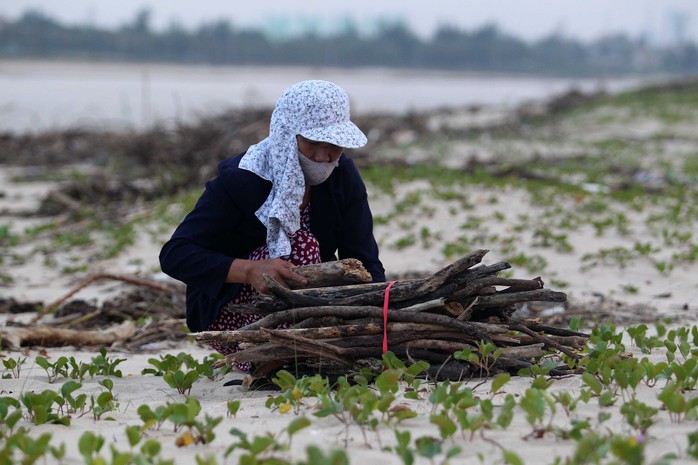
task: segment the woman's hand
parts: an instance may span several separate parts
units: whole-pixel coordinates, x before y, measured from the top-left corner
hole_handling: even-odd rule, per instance
[[[292,281],[302,285],[307,284],[307,279],[290,270],[296,266],[291,263],[277,258],[278,259],[256,260],[235,259],[229,269],[227,282],[249,284],[262,294],[270,294],[269,288],[263,276],[264,274],[268,275],[283,286],[289,288],[287,281]]]

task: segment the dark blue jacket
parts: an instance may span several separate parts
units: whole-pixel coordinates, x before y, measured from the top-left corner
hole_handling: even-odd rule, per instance
[[[266,229],[254,214],[265,201],[271,189],[271,183],[251,172],[238,167],[242,154],[219,163],[217,177],[207,182],[205,190],[194,208],[177,228],[172,237],[163,247],[159,257],[163,272],[187,284],[187,325],[191,331],[203,331],[216,319],[222,307],[232,300],[239,290],[240,285],[225,283],[231,263],[236,258],[248,258],[252,251],[266,242]],[[384,268],[378,257],[378,248],[373,235],[373,222],[367,199],[366,188],[352,160],[342,154],[338,166],[324,183],[311,188],[310,229],[319,241],[321,259],[324,263],[338,258],[355,258],[360,260],[376,282],[385,281]]]

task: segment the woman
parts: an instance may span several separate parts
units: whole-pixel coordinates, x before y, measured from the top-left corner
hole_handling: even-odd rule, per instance
[[[268,292],[263,275],[267,274],[283,285],[291,281],[304,284],[306,279],[291,271],[292,267],[332,260],[346,258],[358,258],[376,282],[385,281],[384,270],[379,258],[365,186],[354,164],[342,151],[346,148],[357,148],[366,145],[366,136],[350,120],[348,95],[338,86],[327,81],[311,80],[298,83],[286,90],[278,100],[272,115],[269,136],[243,153],[220,163],[217,177],[207,183],[204,193],[161,251],[160,264],[165,273],[187,284],[187,324],[191,331],[236,329],[252,322],[258,317],[225,311],[226,305],[252,302],[257,292]],[[214,345],[219,352],[230,353],[236,349]]]

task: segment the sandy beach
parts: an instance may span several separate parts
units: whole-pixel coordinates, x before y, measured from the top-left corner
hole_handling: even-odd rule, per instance
[[[645,323],[651,336],[659,324],[675,329],[694,327],[698,308],[698,217],[694,200],[698,186],[698,108],[678,103],[670,119],[658,108],[655,113],[640,105],[603,101],[582,104],[560,114],[548,114],[536,122],[522,118],[523,107],[504,114],[498,109],[432,111],[424,118],[429,129],[421,132],[405,130],[368,148],[374,158],[355,157],[367,185],[375,222],[375,233],[388,276],[397,279],[431,274],[472,249],[490,249],[483,263],[510,262],[509,277],[530,279],[541,276],[547,287],[567,293],[569,302],[556,306],[518,308],[517,315],[552,319],[555,325],[566,325],[572,316],[580,317],[583,331],[590,332],[606,321],[627,329]],[[324,453],[344,449],[350,463],[441,463],[578,464],[585,463],[672,464],[696,463],[696,391],[688,387],[681,395],[695,406],[678,419],[658,397],[674,373],[626,390],[613,383],[604,386],[612,400],[594,393],[584,402],[579,396],[593,388],[579,375],[557,378],[542,376],[548,383],[535,403],[541,418],[532,419],[524,401],[537,377],[514,376],[494,393],[491,379],[466,379],[456,386],[478,399],[469,416],[486,415],[491,400],[493,415],[482,428],[458,426],[450,435],[439,416],[453,413],[435,394],[437,386],[426,381],[415,393],[402,382],[391,404],[394,412],[409,410],[417,415],[400,421],[374,410],[375,425],[359,423],[345,413],[320,417],[321,396],[302,395],[287,412],[267,400],[285,393],[223,385],[245,375],[218,369],[213,377],[199,377],[188,394],[200,403],[199,423],[219,417],[214,439],[205,444],[186,444],[184,427],[167,420],[159,427],[146,428],[138,407],[185,403],[187,397],[168,385],[161,376],[141,373],[153,366],[148,360],[184,352],[201,361],[213,351],[185,336],[180,341],[155,342],[137,353],[118,343],[106,349],[124,376],[113,377],[113,408],[96,420],[94,411],[71,415],[71,425],[36,424],[26,412],[13,429],[26,428],[34,438],[50,433],[52,445],[66,444],[65,458],[42,458],[38,463],[90,463],[79,450],[78,438],[88,431],[103,436],[107,445],[98,453],[117,464],[108,447],[133,452],[125,432],[128,425],[142,428],[143,441],[154,439],[163,446],[153,463],[238,463],[250,450],[241,441],[271,435],[279,450],[265,449],[247,463],[344,463],[310,458],[306,448],[317,445]],[[137,201],[120,211],[131,219],[130,240],[111,257],[103,251],[115,242],[109,230],[99,228],[81,242],[81,220],[60,223],[61,216],[40,214],[48,193],[89,175],[95,167],[78,163],[46,167],[0,164],[1,301],[52,303],[96,272],[127,275],[171,285],[177,284],[159,271],[157,253],[198,192],[150,201]],[[0,367],[0,398],[60,389],[70,379],[62,376],[49,384],[46,372],[35,361],[39,355],[56,362],[62,355],[89,364],[98,353],[99,347],[1,348],[0,361],[26,359],[17,377],[11,369]],[[87,286],[71,297],[96,305],[134,289],[131,284],[108,280]],[[625,332],[622,356],[655,364],[670,361],[665,344],[645,351]],[[623,408],[633,401],[657,410],[646,429]],[[78,392],[95,397],[106,391],[100,375],[85,378]],[[0,313],[4,331],[31,320],[36,313]],[[691,368],[698,350],[695,336],[687,338],[688,352],[675,358]],[[514,402],[512,421],[504,426],[496,421],[509,403]],[[310,422],[289,438],[288,426],[301,417]],[[578,400],[573,409],[560,400],[565,393]],[[240,400],[236,415],[228,414],[228,402]],[[65,236],[46,226],[55,221]],[[9,443],[0,433],[0,452]],[[407,447],[398,438],[408,431]],[[522,127],[506,132],[512,121]],[[14,448],[14,461],[25,456]],[[227,448],[238,445],[226,458]]]

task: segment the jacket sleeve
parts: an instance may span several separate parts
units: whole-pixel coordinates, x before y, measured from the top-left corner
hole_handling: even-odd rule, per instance
[[[192,210],[174,232],[172,237],[163,247],[160,254],[160,262],[163,272],[208,295],[213,298],[218,298],[224,291],[225,283],[230,266],[234,258],[226,253],[226,243],[234,237],[236,224],[240,221],[241,213],[227,186],[233,185],[235,181],[229,171],[221,170],[218,176],[206,184],[205,190]]]
[[[347,172],[351,182],[347,183],[350,187],[346,200],[347,202],[342,213],[342,221],[338,246],[338,253],[339,259],[348,258],[355,258],[360,260],[372,276],[374,282],[385,282],[384,268],[379,258],[379,250],[373,232],[373,220],[371,211],[369,206],[366,188],[355,165],[350,161]]]

